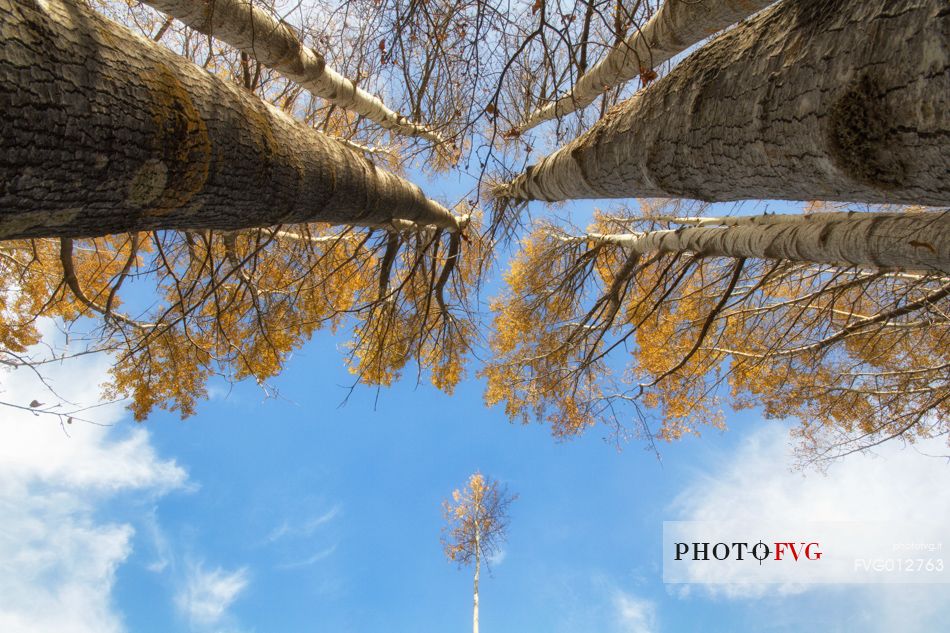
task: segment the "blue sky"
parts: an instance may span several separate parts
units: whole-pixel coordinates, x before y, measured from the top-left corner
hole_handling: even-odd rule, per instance
[[[946,461],[923,455],[926,448],[887,447],[878,458],[856,457],[833,467],[829,475],[791,473],[784,424],[762,421],[754,411],[729,416],[730,431],[662,446],[662,463],[635,441],[619,451],[596,430],[574,441],[554,442],[544,427],[511,425],[500,410],[483,407],[479,380],[466,380],[452,398],[408,379],[380,393],[361,388],[340,408],[351,378],[342,367],[339,339],[320,335],[294,356],[277,382],[280,397],[266,400],[256,385],[216,386],[195,417],[184,422],[163,413],[138,426],[118,407],[98,409],[97,419],[115,424],[106,428],[76,423],[64,432],[53,418],[3,413],[0,435],[0,631],[341,631],[467,631],[471,625],[471,573],[446,562],[440,549],[440,501],[477,468],[518,492],[505,551],[482,583],[482,631],[502,633],[537,630],[636,633],[667,631],[934,631],[950,614],[947,585],[792,587],[764,586],[727,591],[662,584],[661,547],[662,521],[723,515],[813,518],[929,517],[950,526]],[[51,378],[70,398],[93,397],[108,360],[86,358],[51,371]],[[3,398],[28,401],[38,388],[25,373],[5,375]]]

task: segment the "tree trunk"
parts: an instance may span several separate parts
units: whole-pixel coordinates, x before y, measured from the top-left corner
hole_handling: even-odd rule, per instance
[[[620,105],[587,132],[496,190],[499,198],[554,200],[583,198],[666,197],[721,201],[753,199],[823,200],[940,205],[950,204],[950,16],[945,0],[784,0],[710,42],[677,66],[670,74]]]
[[[480,557],[480,535],[476,527],[475,540],[476,544],[475,551],[474,592],[473,623],[473,633],[479,633],[479,589]]]
[[[296,222],[381,225],[398,218],[458,231],[459,223],[444,207],[426,198],[418,187],[379,168],[357,152],[298,123],[236,86],[218,79],[157,44],[134,35],[77,2],[58,0],[0,0],[0,189],[0,239],[35,237],[77,237],[159,229],[238,229]]]
[[[633,254],[644,254],[652,252],[691,252],[703,255],[737,258],[760,258],[868,268],[894,269],[907,272],[940,273],[950,274],[950,212],[893,214],[878,213],[858,214],[846,218],[843,214],[829,214],[830,218],[813,218],[802,215],[797,223],[787,216],[778,216],[780,221],[768,223],[769,216],[763,216],[761,222],[738,223],[730,226],[714,227],[705,226],[614,235],[592,234],[573,239],[607,242],[624,246]]]
[[[378,98],[356,87],[354,83],[327,66],[322,54],[302,44],[291,27],[275,19],[246,0],[142,0],[148,4],[178,19],[195,30],[220,39],[301,85],[314,94],[342,108],[354,111],[390,130],[407,136],[420,136],[438,143],[445,142],[438,134],[423,126],[414,123],[390,109]]]
[[[657,67],[701,40],[745,18],[776,0],[667,0],[642,28],[638,28],[629,38],[613,49],[593,67],[576,81],[571,91],[555,101],[534,111],[518,129],[523,132],[543,122],[583,108],[611,89],[637,77],[644,72]]]

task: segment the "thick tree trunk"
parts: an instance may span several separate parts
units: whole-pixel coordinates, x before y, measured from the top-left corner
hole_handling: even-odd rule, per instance
[[[657,67],[701,40],[745,18],[776,0],[667,0],[645,25],[636,29],[630,37],[615,48],[576,81],[571,91],[555,101],[534,111],[518,129],[523,132],[543,122],[583,108],[611,89],[637,77],[644,72]]]
[[[302,44],[291,27],[276,20],[247,0],[142,0],[148,4],[178,19],[198,31],[218,38],[303,86],[314,94],[342,108],[354,111],[390,130],[407,136],[420,136],[438,143],[445,142],[438,134],[423,126],[412,122],[390,109],[378,98],[356,87],[354,83],[328,67],[322,54]]]
[[[379,168],[357,152],[298,123],[238,87],[218,79],[157,44],[134,35],[77,2],[64,0],[0,0],[0,193],[0,239],[31,237],[75,237],[157,229],[237,229],[307,221],[353,224],[384,225],[396,218],[458,230],[458,221],[442,206],[426,198],[418,187]]]
[[[606,242],[624,246],[630,253],[643,254],[654,252],[689,252],[711,256],[770,259],[913,272],[950,274],[950,212],[893,214],[881,213],[853,214],[821,214],[817,217],[800,216],[797,222],[789,216],[777,216],[777,221],[769,223],[769,216],[733,223],[727,218],[722,219],[725,226],[703,226],[625,234],[593,234],[571,239]]]
[[[544,159],[495,192],[501,198],[557,200],[584,198],[666,197],[721,201],[755,199],[825,200],[950,205],[950,12],[946,0],[784,0],[710,42],[678,65],[670,74],[619,106],[585,134]]]

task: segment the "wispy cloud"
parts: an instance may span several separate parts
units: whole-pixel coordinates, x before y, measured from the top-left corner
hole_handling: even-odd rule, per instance
[[[615,592],[613,602],[617,620],[618,629],[624,633],[654,633],[658,630],[656,622],[656,607],[652,601],[619,590]]]
[[[602,633],[657,633],[659,629],[659,607],[657,603],[644,595],[637,588],[645,587],[648,579],[642,576],[627,573],[621,577],[598,570],[569,565],[545,574],[539,588],[544,587],[546,603],[551,605],[558,617],[550,631],[557,633],[573,633],[591,631]]]
[[[341,505],[336,504],[324,513],[297,522],[285,521],[271,531],[264,541],[266,545],[273,545],[281,551],[286,562],[276,565],[275,569],[287,571],[306,568],[329,558],[336,550],[336,544],[321,548],[314,552],[319,540],[327,540],[317,536],[318,529],[330,523],[342,513]]]
[[[282,570],[287,570],[298,569],[310,566],[326,559],[336,551],[336,545],[333,545],[314,554],[306,558],[277,565],[276,568]]]
[[[143,520],[146,535],[151,543],[154,557],[152,561],[145,568],[154,573],[161,573],[171,566],[174,568],[175,559],[173,549],[167,537],[158,522],[156,515],[156,507]]]
[[[207,570],[201,564],[190,566],[184,582],[175,599],[176,608],[189,622],[193,628],[202,629],[216,625],[226,619],[228,609],[249,584],[249,575],[245,567],[230,571],[219,568]]]
[[[507,556],[507,550],[504,548],[500,548],[491,554],[487,559],[488,565],[491,567],[496,567],[502,564]]]
[[[296,523],[285,521],[273,530],[264,540],[268,543],[272,543],[287,538],[306,538],[312,536],[318,528],[328,523],[341,514],[341,507],[338,503],[326,512],[318,516]]]

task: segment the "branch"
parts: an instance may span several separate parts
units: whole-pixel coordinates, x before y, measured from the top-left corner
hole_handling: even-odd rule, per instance
[[[447,142],[441,136],[430,128],[412,121],[390,109],[378,98],[366,92],[328,66],[322,54],[302,44],[290,25],[276,19],[247,0],[144,0],[147,4],[177,18],[195,30],[218,38],[303,86],[317,96],[337,106],[354,111],[379,124],[385,129],[408,136],[418,136],[439,144]]]
[[[73,240],[69,238],[60,238],[60,260],[64,273],[64,281],[74,296],[86,307],[102,315],[106,321],[113,320],[141,329],[148,329],[155,328],[154,324],[140,322],[118,313],[113,312],[104,307],[100,306],[88,298],[82,289],[75,271],[73,256]]]
[[[745,259],[739,259],[735,264],[732,276],[726,289],[717,304],[707,317],[703,325],[696,341],[688,353],[672,368],[664,372],[664,373],[647,385],[641,384],[641,389],[654,386],[683,367],[695,354],[700,348],[712,324],[727,303],[738,282],[745,263]]]

